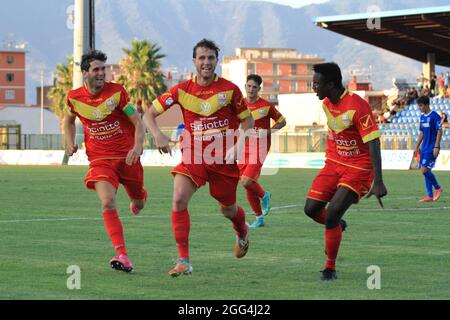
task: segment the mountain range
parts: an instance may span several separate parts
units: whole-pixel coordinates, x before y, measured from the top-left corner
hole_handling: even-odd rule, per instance
[[[221,49],[221,55],[233,55],[235,47],[283,47],[296,48],[300,54],[316,54],[328,61],[334,61],[341,65],[345,79],[349,79],[351,70],[370,76],[374,89],[386,89],[391,87],[392,78],[404,78],[413,82],[421,71],[421,64],[411,59],[383,50],[317,27],[312,22],[315,17],[367,12],[369,6],[376,6],[382,11],[395,10],[448,5],[448,0],[380,0],[365,2],[354,0],[331,0],[325,3],[296,8],[265,2],[237,0],[95,0],[95,47],[108,53],[108,63],[117,63],[124,54],[122,48],[129,47],[132,38],[145,39],[158,43],[166,57],[163,61],[164,68],[176,67],[180,70],[192,70],[192,46],[202,38],[210,38],[217,42]],[[73,51],[73,31],[68,26],[68,11],[74,0],[16,0],[6,3],[0,13],[0,41],[10,39],[27,44],[27,103],[36,103],[35,88],[40,85],[40,72],[44,71],[44,84],[51,84],[53,71],[57,63],[62,63]]]

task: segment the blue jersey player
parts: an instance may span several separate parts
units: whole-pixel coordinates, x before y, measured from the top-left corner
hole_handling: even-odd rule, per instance
[[[427,193],[427,195],[422,199],[418,202],[430,202],[438,200],[443,189],[441,185],[438,182],[435,176],[431,171],[435,164],[435,162],[440,150],[440,144],[442,133],[441,119],[438,113],[430,109],[428,97],[422,96],[417,101],[419,108],[422,113],[420,119],[420,131],[416,146],[414,153],[415,157],[420,152],[420,160],[419,167],[425,178],[425,182]]]

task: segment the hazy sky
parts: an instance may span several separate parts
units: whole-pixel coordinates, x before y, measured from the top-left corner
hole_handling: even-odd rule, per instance
[[[276,3],[284,5],[288,5],[292,7],[297,8],[314,3],[323,3],[329,1],[327,0],[246,0],[249,1],[263,1]]]

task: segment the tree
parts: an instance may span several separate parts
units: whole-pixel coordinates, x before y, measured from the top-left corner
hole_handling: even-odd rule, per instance
[[[62,121],[64,117],[65,111],[67,110],[66,99],[68,92],[72,89],[73,79],[73,57],[68,57],[66,63],[67,64],[57,64],[55,74],[56,82],[53,88],[49,91],[48,96],[52,103],[50,108],[55,114],[59,119],[62,127]]]
[[[140,112],[144,112],[155,98],[165,92],[167,88],[164,82],[165,77],[161,70],[161,59],[166,56],[160,52],[161,48],[156,43],[152,43],[146,40],[140,41],[134,38],[131,43],[131,48],[122,48],[127,56],[119,62],[121,73],[117,81],[124,86],[128,92],[131,100],[137,107]]]

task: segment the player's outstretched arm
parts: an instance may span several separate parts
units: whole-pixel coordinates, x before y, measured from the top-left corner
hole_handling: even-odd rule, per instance
[[[374,179],[373,186],[368,196],[372,195],[372,194],[376,196],[381,206],[383,207],[381,200],[381,198],[387,194],[387,190],[384,184],[382,176],[382,166],[381,151],[379,138],[373,140],[368,142],[371,160],[374,172]]]
[[[155,139],[155,143],[160,153],[169,153],[171,156],[171,149],[168,142],[171,142],[170,138],[163,133],[160,129],[155,119],[161,114],[156,110],[153,105],[144,113],[143,120],[144,124],[151,133]]]
[[[71,114],[65,114],[63,122],[64,128],[66,147],[65,149],[67,156],[71,156],[75,153],[77,152],[78,146],[75,142],[76,127],[75,124],[76,116],[75,116]]]

